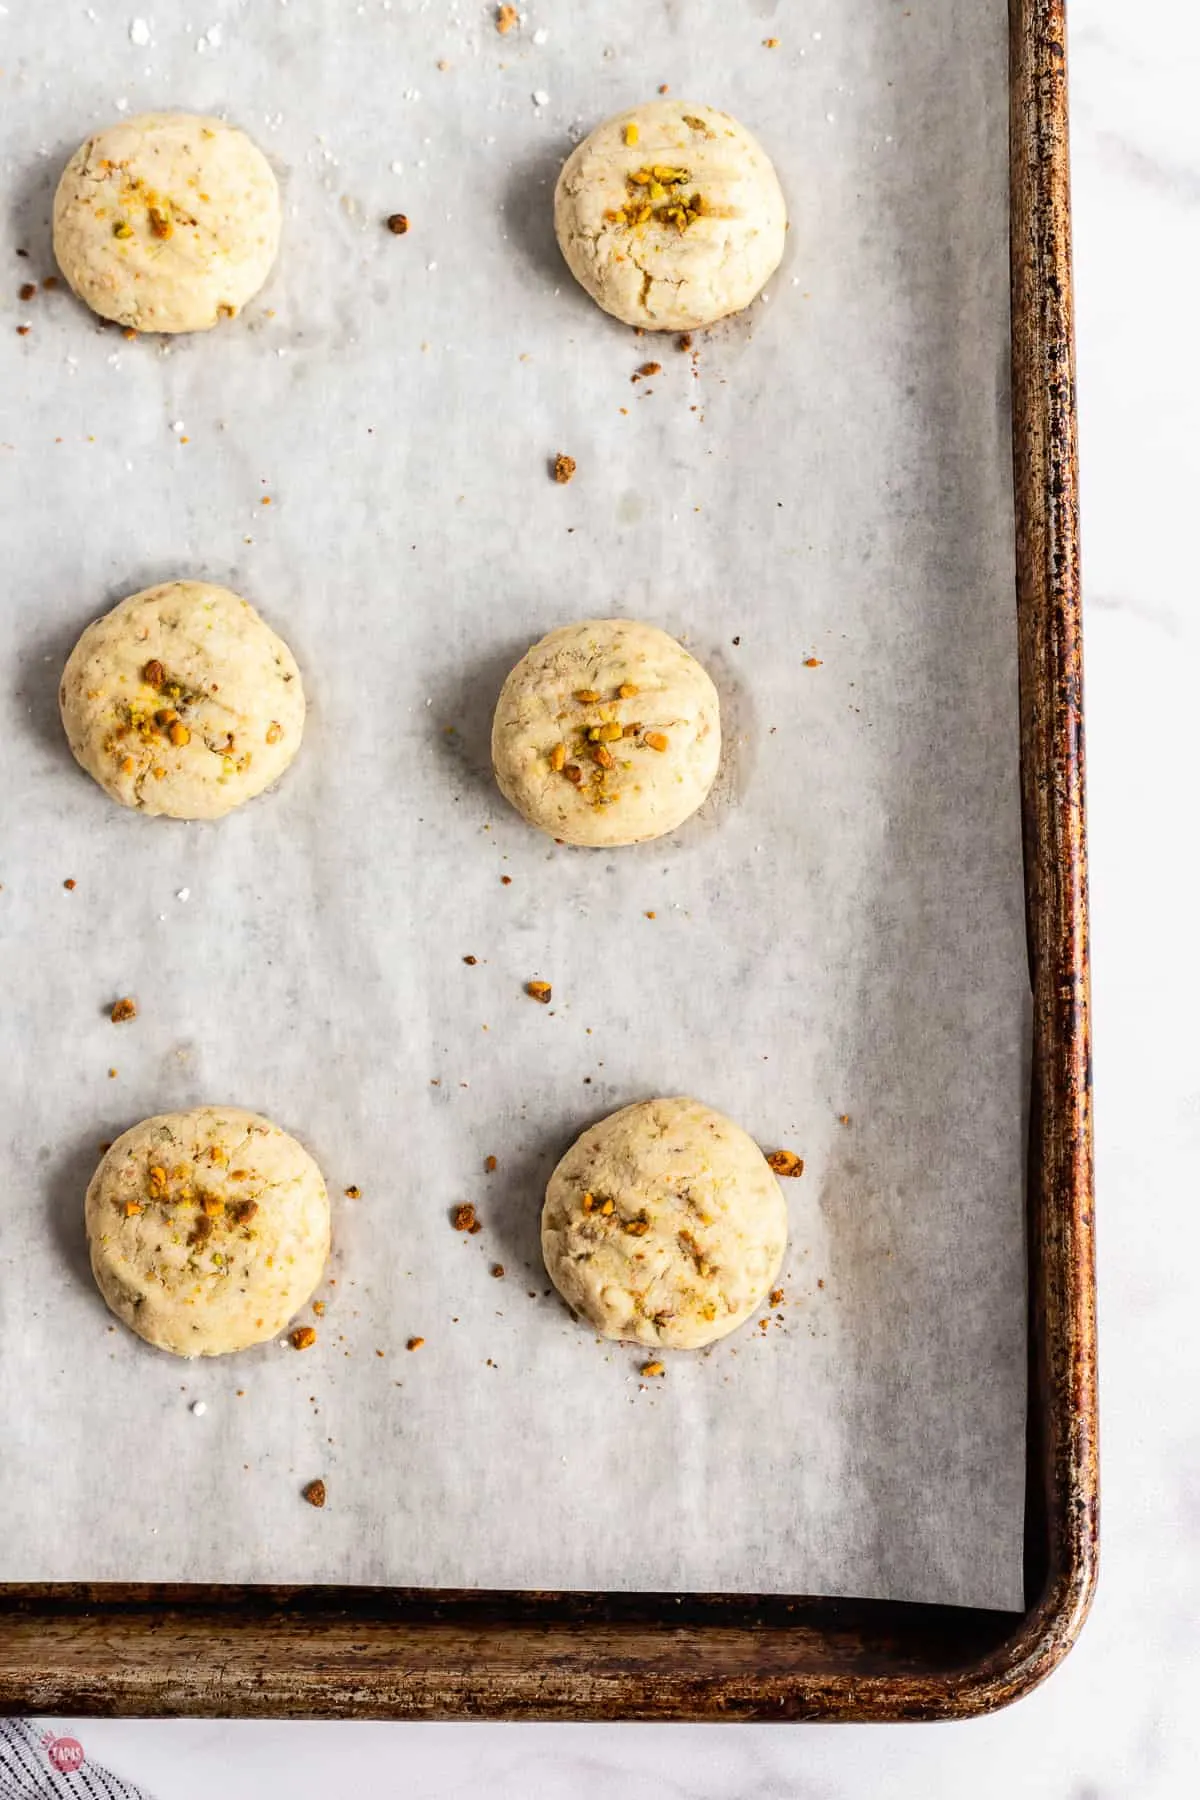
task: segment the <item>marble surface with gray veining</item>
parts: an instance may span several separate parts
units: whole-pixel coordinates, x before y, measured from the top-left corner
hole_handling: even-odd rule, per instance
[[[365,1726],[86,1723],[75,1727],[89,1753],[144,1783],[161,1800],[194,1800],[211,1792],[218,1768],[224,1800],[365,1793],[430,1800],[477,1794],[524,1800],[743,1800],[798,1796],[810,1800],[1186,1800],[1200,1781],[1200,1404],[1197,1399],[1200,1280],[1200,1074],[1192,1026],[1200,999],[1192,880],[1197,752],[1190,678],[1200,676],[1197,562],[1191,541],[1200,480],[1197,278],[1200,262],[1200,11],[1191,0],[1072,0],[1071,52],[1080,402],[1084,488],[1100,1258],[1104,1509],[1102,1575],[1094,1611],[1076,1651],[1041,1691],[995,1719],[959,1726],[872,1728]],[[775,29],[793,29],[789,5]]]

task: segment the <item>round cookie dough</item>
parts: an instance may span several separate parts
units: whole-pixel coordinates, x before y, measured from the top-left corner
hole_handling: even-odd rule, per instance
[[[706,671],[678,642],[654,626],[626,619],[587,620],[552,631],[526,653],[505,681],[493,720],[492,753],[498,785],[507,799],[528,821],[558,839],[576,845],[613,847],[658,837],[676,829],[703,803],[717,774],[721,745],[718,693]]]
[[[124,1133],[108,1151],[86,1190],[85,1219],[93,1273],[109,1309],[138,1335],[158,1348],[186,1357],[222,1355],[275,1337],[310,1297],[321,1278],[330,1247],[330,1207],[324,1182],[316,1163],[293,1138],[257,1114],[237,1108],[206,1107],[148,1118]]]
[[[73,756],[113,799],[145,813],[184,819],[216,819],[264,790],[281,776],[299,749],[305,715],[303,684],[292,653],[249,603],[227,589],[206,582],[174,581],[139,592],[87,627],[68,660],[60,687],[60,708]]]
[[[176,333],[209,329],[223,318],[231,318],[262,288],[277,254],[281,224],[281,202],[276,178],[262,151],[242,132],[219,119],[179,113],[151,113],[121,122],[89,138],[72,156],[61,177],[53,207],[54,254],[73,292],[98,314],[139,331]]]
[[[787,1211],[780,1187],[757,1144],[736,1124],[691,1098],[660,1098],[627,1106],[585,1131],[559,1163],[549,1182],[542,1218],[542,1249],[549,1276],[568,1306],[603,1336],[659,1348],[694,1349],[718,1340],[741,1325],[769,1294],[787,1244]]]
[[[748,306],[782,260],[787,226],[786,204],[771,160],[750,133],[728,114],[695,103],[660,100],[617,114],[595,129],[569,156],[558,178],[554,204],[557,239],[572,274],[599,306],[626,323],[648,329],[685,331],[705,326]]]

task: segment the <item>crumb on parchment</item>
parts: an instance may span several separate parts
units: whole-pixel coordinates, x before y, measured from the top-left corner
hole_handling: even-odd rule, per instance
[[[498,6],[495,19],[495,29],[501,35],[506,35],[519,26],[519,14],[516,7],[510,4],[503,4]]]
[[[555,457],[553,467],[553,478],[557,484],[564,485],[570,482],[576,472],[577,464],[574,458],[564,453],[558,453]]]
[[[397,211],[386,218],[386,226],[389,232],[394,235],[406,235],[410,229],[408,216]]]
[[[778,1149],[767,1155],[766,1160],[775,1174],[781,1177],[800,1177],[805,1169],[803,1159],[795,1152],[784,1149]]]
[[[311,1326],[306,1325],[295,1328],[290,1334],[290,1342],[295,1350],[305,1350],[313,1346],[317,1340],[316,1330]]]
[[[125,1022],[131,1020],[137,1016],[137,1003],[130,995],[114,1001],[110,1014],[111,1021],[115,1023]]]
[[[322,1479],[317,1479],[308,1483],[302,1490],[302,1496],[310,1505],[316,1508],[323,1508],[326,1503],[326,1485]]]
[[[425,1345],[425,1340],[423,1336],[412,1336],[407,1340],[406,1349],[411,1352],[417,1351]]]
[[[526,994],[543,1004],[549,1004],[552,997],[552,987],[550,983],[542,980],[532,980],[526,983]]]

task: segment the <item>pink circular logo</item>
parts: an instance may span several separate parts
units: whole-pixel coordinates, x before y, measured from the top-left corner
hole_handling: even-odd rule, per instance
[[[61,1737],[50,1740],[46,1747],[48,1760],[56,1771],[63,1773],[74,1773],[81,1767],[84,1761],[84,1754],[82,1745],[72,1737]]]

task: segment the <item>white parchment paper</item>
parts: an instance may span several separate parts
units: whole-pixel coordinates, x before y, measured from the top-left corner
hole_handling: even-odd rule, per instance
[[[1007,368],[1006,9],[1001,0],[892,6],[726,0],[541,0],[506,38],[481,4],[158,4],[155,11],[10,0],[0,20],[2,622],[4,1195],[0,1305],[1,1575],[801,1591],[1019,1605],[1025,1360],[1021,1207],[1028,1022],[1021,897]],[[793,1231],[777,1316],[643,1383],[637,1352],[596,1342],[548,1293],[536,1239],[545,1176],[579,1128],[632,1098],[691,1091],[808,1163],[787,1189]],[[334,1192],[336,1248],[318,1343],[193,1366],[154,1352],[111,1324],[87,1275],[80,1205],[101,1142],[143,1115],[209,1100],[260,1108],[312,1147]],[[57,675],[80,628],[127,592],[184,573],[243,591],[294,646],[313,706],[302,754],[279,791],[214,827],[145,820],[114,807],[72,764],[56,718]],[[792,207],[789,255],[760,304],[681,351],[607,320],[570,282],[552,244],[550,184],[574,135],[660,86],[734,111],[770,148]],[[49,199],[66,154],[97,124],[159,106],[226,112],[264,144],[286,186],[285,246],[271,285],[236,325],[196,339],[127,342],[60,291],[19,302],[18,285],[50,274]],[[553,847],[505,808],[488,777],[488,721],[503,673],[535,636],[572,617],[641,615],[686,639],[720,686],[729,752],[712,802],[671,840],[610,854]],[[486,1230],[463,1238],[448,1212],[471,1199]],[[566,489],[546,472],[558,450],[579,462]],[[106,1008],[129,992],[140,1017],[114,1028]],[[531,976],[553,981],[550,1008],[524,998]],[[316,1475],[329,1487],[321,1513],[298,1497]]]

